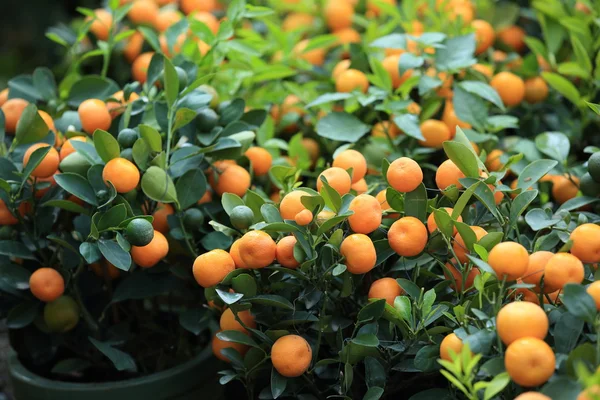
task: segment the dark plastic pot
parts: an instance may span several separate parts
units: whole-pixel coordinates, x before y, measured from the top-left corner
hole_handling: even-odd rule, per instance
[[[195,358],[183,364],[168,370],[147,376],[123,381],[100,383],[72,383],[52,380],[36,375],[25,368],[14,353],[9,357],[8,366],[16,400],[131,400],[137,399],[156,400],[195,400],[203,398],[219,400],[224,398],[222,388],[218,381],[217,371],[221,368],[220,362],[213,358],[211,348],[208,347]]]

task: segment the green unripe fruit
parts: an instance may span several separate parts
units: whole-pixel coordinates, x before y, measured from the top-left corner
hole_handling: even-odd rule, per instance
[[[600,195],[600,183],[593,179],[590,173],[585,173],[580,180],[580,189],[582,193],[586,196],[595,197]]]
[[[128,160],[129,161],[134,162],[133,157],[133,153],[131,148],[126,148],[122,150],[120,154],[121,158],[124,158]]]
[[[70,331],[78,324],[80,309],[74,299],[69,296],[64,295],[45,305],[44,310],[44,321],[51,332],[57,332],[62,333]]]
[[[204,216],[201,210],[196,208],[192,208],[185,211],[184,216],[184,222],[185,226],[191,229],[197,229],[204,224]]]
[[[118,135],[117,140],[120,146],[124,148],[131,148],[139,137],[138,133],[135,130],[127,128],[122,130],[121,130]]]
[[[243,230],[247,229],[253,224],[254,218],[254,213],[249,207],[245,206],[236,206],[232,211],[230,215],[230,219],[233,226],[238,229]]]
[[[209,132],[218,125],[219,117],[213,109],[207,107],[199,110],[195,120],[197,129],[201,132]]]
[[[176,66],[175,69],[177,73],[179,81],[179,91],[182,91],[186,86],[187,88],[188,81],[188,77],[186,72],[183,68],[179,67]]]
[[[595,152],[597,153],[592,154],[588,161],[588,170],[590,175],[593,179],[594,181],[599,182],[600,182],[600,152]]]
[[[210,107],[214,109],[218,108],[219,102],[219,96],[217,92],[212,86],[206,85],[200,85],[198,89],[212,96],[212,98],[210,102]]]
[[[151,242],[154,237],[154,229],[151,223],[145,219],[141,218],[137,218],[129,222],[126,228],[126,235],[127,239],[131,244],[135,246],[142,247],[147,245]]]
[[[63,159],[60,163],[59,167],[62,172],[71,173],[75,173],[87,177],[87,172],[91,166],[90,162],[82,155],[78,152],[74,152]]]

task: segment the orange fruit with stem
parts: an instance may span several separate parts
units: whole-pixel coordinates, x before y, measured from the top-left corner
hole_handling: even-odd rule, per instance
[[[558,204],[562,204],[575,197],[576,197],[579,191],[579,184],[580,180],[575,175],[567,176],[559,175],[553,177],[552,182],[552,188],[551,192],[554,199]]]
[[[214,170],[209,175],[209,182],[214,191],[220,196],[226,193],[232,193],[242,197],[244,196],[251,185],[251,177],[247,170],[240,166],[234,163],[223,161],[218,161],[213,164]]]
[[[51,176],[57,172],[60,162],[60,158],[57,150],[52,147],[48,144],[44,143],[38,143],[30,146],[24,154],[23,163],[24,168],[28,165],[31,155],[37,150],[41,148],[50,147],[48,152],[41,161],[37,167],[31,172],[31,176],[39,178],[47,178]]]
[[[220,325],[220,329],[224,331],[227,330],[235,330],[241,332],[245,334],[250,334],[246,328],[255,329],[257,325],[255,320],[249,310],[245,310],[237,312],[237,317],[230,308],[227,308],[221,315],[219,323]],[[241,320],[241,323],[237,320]]]
[[[417,188],[423,181],[423,173],[421,168],[417,162],[407,157],[402,157],[395,160],[390,164],[386,174],[387,180],[391,187],[400,192],[411,192]]]
[[[160,232],[166,234],[170,229],[168,222],[168,215],[174,215],[175,211],[172,205],[167,203],[158,203],[156,209],[152,215],[153,219],[152,225],[155,230]]]
[[[570,235],[570,239],[573,242],[569,253],[571,253],[584,263],[595,263],[600,262],[600,226],[596,225],[597,224],[586,223],[575,228]]]
[[[509,345],[518,339],[529,337],[537,338],[542,340],[546,337],[549,327],[549,321],[545,312],[540,306],[530,302],[520,302],[516,301],[505,305],[500,309],[496,318],[496,326],[498,334],[504,344]]]
[[[88,99],[81,103],[78,108],[78,114],[81,121],[82,127],[85,132],[92,134],[98,129],[106,131],[109,129],[112,123],[112,118],[106,103],[104,101],[97,99]]]
[[[392,224],[388,232],[388,240],[391,248],[398,254],[405,257],[412,257],[421,253],[426,247],[428,238],[427,227],[418,219],[410,216],[401,218]]]
[[[254,269],[264,268],[272,263],[276,258],[276,244],[269,234],[263,231],[255,230],[246,233],[242,238],[239,248],[240,255],[242,260],[249,268]]]
[[[306,196],[310,196],[308,193],[301,190],[296,190],[291,192],[284,196],[280,203],[280,213],[283,219],[287,220],[291,220],[295,219],[296,215],[307,208],[301,203],[301,198]]]
[[[466,177],[464,173],[456,166],[452,160],[446,160],[439,166],[436,172],[435,179],[437,187],[441,190],[446,190],[449,186],[454,185],[459,189],[462,189],[463,187],[459,180]]]
[[[382,209],[378,200],[373,196],[366,194],[361,194],[354,198],[350,203],[349,210],[354,212],[354,214],[347,218],[352,231],[357,233],[368,234],[373,232],[380,226],[382,218]]]
[[[368,272],[375,267],[377,257],[375,248],[371,239],[367,236],[363,234],[351,234],[342,241],[340,248],[340,252],[343,257],[345,257],[345,264],[349,272],[353,274],[362,274]]]
[[[368,293],[368,299],[385,299],[387,304],[393,307],[395,298],[403,293],[402,289],[396,280],[396,279],[387,277],[376,280],[372,283]]]
[[[197,257],[193,264],[193,274],[195,279],[199,285],[205,288],[214,286],[218,284],[231,272],[235,269],[235,264],[233,259],[229,253],[221,249],[214,249]]]
[[[19,223],[18,219],[13,215],[4,201],[4,200],[0,199],[0,226],[13,225],[15,225]]]
[[[114,158],[105,165],[103,171],[102,176],[105,183],[111,182],[118,193],[126,193],[136,188],[140,180],[140,173],[136,165],[124,158]]]
[[[293,254],[293,250],[297,242],[297,240],[294,236],[290,235],[283,238],[278,241],[276,248],[276,259],[278,263],[287,268],[296,269],[300,264],[295,258]]]
[[[516,340],[510,344],[506,350],[504,359],[506,370],[513,381],[519,385],[526,387],[533,387],[538,386],[546,382],[554,373],[556,365],[556,360],[555,355],[552,349],[547,343],[540,339],[532,337],[525,337]]]
[[[544,279],[544,284],[548,289],[550,291],[560,290],[568,283],[575,283],[580,284],[583,280],[585,271],[582,262],[574,255],[567,253],[558,253],[549,259],[545,266]]]
[[[282,376],[291,378],[300,376],[309,369],[312,359],[312,350],[308,342],[300,336],[296,335],[285,335],[276,340],[271,349],[271,360],[274,368]]]
[[[321,173],[317,179],[317,190],[320,192],[323,186],[323,181],[322,183],[321,177],[325,177],[329,185],[341,195],[349,193],[351,188],[352,183],[351,178],[347,171],[339,167],[332,167],[325,170]]]
[[[389,137],[393,139],[397,137],[402,133],[398,127],[391,121],[381,121],[374,125],[371,131],[371,135],[374,137],[381,137],[385,138],[389,136]]]
[[[64,294],[65,286],[64,278],[62,276],[59,272],[52,268],[43,267],[38,269],[32,273],[29,279],[29,288],[34,297],[44,302],[52,302]]]
[[[450,140],[452,137],[451,131],[445,123],[439,120],[429,119],[421,123],[420,128],[423,136],[426,140],[419,140],[419,144],[425,147],[436,148],[441,148],[443,143],[444,142]]]
[[[364,178],[366,174],[367,170],[367,162],[365,158],[361,153],[357,151],[352,149],[348,149],[340,153],[334,158],[332,166],[341,168],[345,170],[352,170],[351,176],[353,184]]]
[[[493,247],[488,256],[488,263],[495,272],[499,280],[513,281],[523,276],[527,271],[529,260],[529,255],[526,248],[519,243],[507,241],[500,243]]]
[[[351,64],[351,60],[347,59],[345,59],[336,64],[332,71],[332,75],[331,75],[334,81],[337,81],[337,79],[341,74],[349,69]]]

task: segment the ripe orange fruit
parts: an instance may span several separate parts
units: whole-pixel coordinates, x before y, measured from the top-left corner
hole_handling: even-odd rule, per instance
[[[132,75],[133,79],[143,84],[146,82],[147,78],[148,68],[150,64],[151,60],[154,55],[154,52],[148,52],[141,54],[133,61],[132,68]]]
[[[154,1],[150,0],[135,0],[132,7],[129,11],[127,15],[128,15],[129,20],[135,24],[143,24],[154,25],[158,17],[159,11],[159,7]]]
[[[457,233],[453,246],[454,253],[455,253],[458,259],[462,263],[466,263],[469,261],[467,255],[469,252],[460,234],[461,233]],[[486,230],[478,226],[470,226],[476,235],[477,241],[478,241],[482,238],[487,234]]]
[[[220,249],[214,249],[197,257],[193,264],[193,274],[195,279],[199,285],[205,288],[214,286],[221,282],[227,275],[235,269],[235,265],[234,261],[229,253]]]
[[[504,71],[495,75],[491,80],[490,84],[498,93],[503,102],[507,106],[515,106],[521,103],[525,96],[525,84],[521,78],[510,72]]]
[[[227,362],[231,362],[225,355],[221,353],[221,350],[228,348],[234,349],[243,356],[247,352],[249,348],[248,346],[243,344],[232,342],[224,341],[220,339],[215,335],[212,339],[211,345],[213,353],[217,358],[221,360]]]
[[[449,186],[454,185],[459,189],[463,188],[463,185],[460,183],[459,179],[466,177],[454,163],[450,160],[446,160],[438,167],[435,178],[436,184],[440,190],[446,190]]]
[[[345,93],[346,92],[351,92],[355,90],[359,90],[363,93],[367,92],[369,86],[369,82],[365,74],[359,70],[353,69],[349,69],[340,73],[335,80],[336,88],[337,92]]]
[[[320,193],[323,183],[321,180],[321,176],[325,177],[329,185],[341,195],[346,194],[350,192],[352,182],[350,176],[346,170],[339,167],[332,167],[325,170],[321,173],[317,179],[317,189]]]
[[[552,196],[556,201],[557,203],[562,204],[571,199],[577,196],[579,189],[579,179],[575,176],[571,176],[570,179],[565,176],[560,175],[553,177],[552,182]]]
[[[165,234],[170,230],[168,222],[168,216],[173,215],[175,211],[172,205],[163,203],[159,203],[156,209],[152,215],[154,219],[153,220],[152,225],[155,230]]]
[[[282,28],[284,32],[289,32],[298,29],[303,28],[312,27],[314,23],[314,16],[306,13],[292,12],[287,15],[284,19],[282,23]]]
[[[425,147],[437,148],[441,148],[444,141],[450,140],[452,137],[450,130],[447,125],[443,122],[438,120],[430,119],[421,123],[420,128],[423,136],[426,140],[420,140],[418,143]]]
[[[29,281],[29,286],[32,294],[38,299],[45,302],[51,302],[63,295],[65,288],[65,283],[61,274],[53,268],[39,268],[31,274]]]
[[[520,27],[514,25],[502,29],[498,32],[497,37],[499,41],[503,43],[515,51],[521,53],[525,48],[525,44],[524,40],[526,35],[525,31]]]
[[[448,271],[444,270],[444,275],[446,279],[452,281],[453,277],[453,282],[450,286],[455,290],[461,292],[463,291],[463,272],[460,271],[452,264],[457,262],[453,259],[445,265]],[[464,290],[467,290],[471,288],[477,275],[481,275],[479,269],[472,267],[468,273],[465,280],[464,285]],[[466,269],[466,264],[461,267]],[[450,274],[452,277],[451,279]]]
[[[168,9],[161,9],[158,14],[155,21],[154,26],[159,32],[165,32],[168,28],[181,20],[181,15],[176,10]]]
[[[386,177],[391,187],[400,192],[411,192],[417,188],[423,181],[423,173],[421,168],[417,162],[407,157],[402,157],[393,161],[389,166]]]
[[[293,254],[293,250],[295,245],[297,241],[294,236],[290,235],[283,238],[277,243],[276,250],[276,258],[278,263],[287,268],[296,269],[300,264],[295,258]]]
[[[391,209],[390,205],[387,201],[387,189],[384,189],[377,193],[376,198],[380,204],[382,211],[385,211]]]
[[[351,62],[351,60],[347,59],[341,61],[333,68],[331,77],[336,81],[340,74],[346,71],[350,68]]]
[[[11,213],[3,199],[0,199],[0,226],[10,225],[14,225],[18,223],[19,222],[17,218]]]
[[[305,51],[309,41],[307,40],[302,40],[295,45],[292,51],[295,57],[304,60],[313,65],[317,66],[321,66],[325,63],[326,50],[322,48],[313,49],[308,51]]]
[[[271,167],[272,163],[272,157],[270,153],[265,149],[260,147],[251,147],[246,151],[245,156],[250,160],[252,164],[252,168],[255,176],[261,176],[266,175]]]
[[[391,121],[382,121],[374,125],[371,131],[371,135],[374,137],[381,137],[386,138],[389,134],[389,137],[393,139],[399,136],[401,132],[399,128]]]
[[[29,104],[26,100],[15,98],[9,99],[2,105],[1,110],[3,111],[5,119],[5,130],[7,134],[15,133],[18,122],[24,110]]]
[[[480,73],[489,79],[493,78],[493,67],[490,66],[477,63],[478,64],[474,64],[471,68],[476,71]]]
[[[312,359],[312,350],[308,342],[300,336],[296,335],[286,335],[277,339],[273,345],[271,351],[271,359],[273,366],[279,374],[285,377],[298,377],[308,370]]]
[[[421,221],[413,217],[403,217],[393,223],[388,232],[388,240],[391,248],[398,254],[405,257],[411,257],[419,254],[426,248],[428,236],[427,229]]]
[[[349,205],[349,209],[355,213],[348,218],[348,220],[350,227],[356,233],[368,234],[376,230],[380,226],[382,218],[382,209],[378,200],[373,196],[366,194],[361,194],[354,198]]]
[[[42,110],[38,110],[38,113],[42,118],[46,124],[49,130],[55,133],[56,133],[56,129],[53,118],[46,112]],[[57,139],[58,141],[58,136]]]
[[[452,356],[450,355],[457,356],[462,352],[463,344],[462,340],[454,333],[451,333],[444,337],[441,343],[440,348],[440,358],[447,361],[452,361]]]
[[[348,149],[338,154],[335,158],[332,165],[334,167],[338,167],[347,170],[352,169],[351,177],[352,179],[352,183],[355,183],[364,178],[366,174],[367,170],[367,162],[365,158],[361,153],[357,151],[352,149]]]
[[[88,133],[93,134],[96,129],[105,130],[105,131],[109,129],[112,123],[112,119],[106,103],[98,99],[88,99],[81,103],[78,108],[78,114],[84,131]]]
[[[553,350],[544,341],[537,338],[529,337],[525,337],[516,340],[509,345],[505,354],[505,368],[512,380],[519,385],[526,387],[533,387],[538,386],[546,382],[554,373],[556,360]]]
[[[305,196],[309,196],[308,193],[301,190],[295,190],[285,195],[281,201],[280,206],[280,214],[284,220],[293,220],[297,214],[306,209],[302,203],[301,198]]]
[[[385,299],[387,304],[393,306],[395,298],[403,293],[402,289],[396,280],[392,278],[387,277],[376,280],[372,283],[368,293],[368,299]]]
[[[311,223],[313,219],[313,215],[311,211],[307,209],[306,209],[304,210],[303,210],[297,214],[296,215],[294,219],[297,224],[301,226],[305,226]]]
[[[187,15],[188,15],[195,11],[202,12],[210,12],[216,9],[217,5],[217,0],[181,0],[180,3],[181,10]]]
[[[552,400],[551,398],[540,393],[536,392],[525,392],[516,397],[514,400]]]
[[[524,84],[525,84],[525,99],[528,103],[533,104],[539,103],[543,101],[547,98],[549,91],[548,85],[543,78],[539,77],[534,77],[526,80]]]
[[[250,268],[253,269],[263,268],[271,264],[276,259],[276,244],[268,233],[259,230],[255,230],[246,233],[243,237],[239,246],[239,250],[242,261]]]
[[[237,240],[232,243],[229,253],[233,260],[236,268],[248,269],[249,267],[245,264],[241,258],[241,256],[239,250],[239,245],[241,244],[242,238],[241,238]]]
[[[410,69],[406,71],[400,76],[399,66],[400,54],[393,54],[383,58],[382,65],[389,75],[392,81],[392,85],[394,89],[400,87],[405,81],[411,77],[412,73]]]
[[[540,290],[540,286],[541,280],[544,274],[545,267],[550,258],[554,257],[554,253],[547,251],[538,251],[533,253],[529,256],[529,260],[528,267],[526,271],[522,277],[522,282],[530,284],[535,284],[536,286],[535,290],[538,291]],[[545,292],[551,291],[546,286]]]
[[[115,187],[118,193],[126,193],[136,188],[140,180],[140,173],[136,165],[124,158],[116,158],[109,161],[104,167],[102,175],[103,179],[106,183],[110,181]]]
[[[437,224],[435,220],[435,214],[432,212],[429,216],[427,220],[427,228],[429,233],[433,233],[438,228]],[[444,207],[443,209],[451,216],[453,211],[453,209],[448,207]],[[459,215],[457,219],[458,223],[463,221],[462,216]],[[453,230],[453,234],[456,234],[457,232],[456,228],[454,226]]]
[[[586,290],[589,295],[594,299],[597,309],[600,310],[600,281],[596,281],[594,282],[593,282],[588,286]]]
[[[217,18],[212,14],[208,12],[197,12],[192,15],[192,18],[204,23],[215,35],[218,32],[220,24]]]
[[[448,100],[447,99],[444,109],[443,113],[442,118],[443,123],[447,126],[450,132],[450,137],[453,138],[456,132],[456,127],[458,126],[462,128],[470,129],[471,125],[459,119],[455,112],[452,101]],[[424,133],[422,134],[427,138]],[[420,128],[423,130],[423,127]]]
[[[495,33],[494,29],[490,23],[484,20],[478,20],[474,20],[471,24],[475,31],[475,36],[477,44],[476,54],[480,54],[486,51],[493,43],[495,39]]]
[[[140,32],[136,32],[131,36],[127,39],[127,43],[123,49],[123,53],[126,59],[129,63],[133,63],[136,59],[141,53],[143,47],[144,41],[144,37]]]
[[[217,173],[217,179],[215,182],[215,173],[211,172],[209,175],[209,182],[214,191],[220,196],[227,192],[235,194],[242,198],[245,195],[251,184],[251,177],[247,170],[240,166],[234,163],[223,161],[216,161],[213,165]]]
[[[370,238],[363,234],[351,234],[344,239],[340,247],[340,252],[343,257],[345,257],[345,264],[349,272],[353,274],[362,274],[370,271],[375,265],[377,256],[375,248]]]
[[[239,331],[245,334],[249,334],[248,330],[236,319],[236,317],[230,308],[227,308],[222,314],[219,321],[221,330],[234,330]],[[249,310],[245,310],[237,313],[237,319],[238,317],[247,328],[255,329],[257,325],[255,320]]]
[[[351,190],[354,190],[358,195],[366,193],[368,190],[368,185],[365,179],[364,178],[351,185]]]
[[[600,226],[595,224],[587,223],[579,226],[574,229],[570,236],[570,238],[573,242],[570,252],[572,254],[584,263],[595,263],[600,262]]]
[[[352,43],[361,43],[361,37],[359,33],[355,29],[351,28],[343,28],[332,33],[339,38],[336,44],[341,46]]]
[[[165,257],[167,256],[169,249],[169,245],[165,236],[160,232],[154,230],[154,236],[152,240],[148,245],[139,247],[137,246],[132,246],[130,252],[133,260],[137,265],[143,268],[148,268],[152,267]]]
[[[502,157],[504,153],[503,151],[498,149],[494,149],[488,154],[486,159],[485,164],[488,169],[488,170],[493,172],[501,170],[503,166],[503,164],[501,161],[501,157]]]
[[[113,23],[112,13],[104,9],[95,9],[94,12],[95,16],[89,30],[100,40],[106,41],[108,39],[110,30]],[[93,19],[88,17],[85,21]]]
[[[45,143],[39,143],[33,145],[28,148],[24,155],[23,162],[24,168],[29,162],[30,158],[34,151],[41,148],[50,147],[49,151],[44,157],[39,165],[32,171],[31,176],[41,178],[47,178],[51,176],[57,172],[60,161],[60,157],[56,149]]]
[[[530,302],[513,302],[503,306],[496,317],[496,326],[499,337],[506,345],[509,345],[519,338],[532,337],[543,340],[548,333],[549,323],[547,315],[540,306]]]
[[[107,107],[111,116],[111,118],[115,118],[122,114],[127,104],[132,102],[138,99],[139,95],[135,92],[131,93],[126,101],[124,97],[124,92],[121,90],[111,96],[112,99],[107,103]]]
[[[62,145],[59,155],[61,161],[69,155],[75,152],[76,151],[72,144],[73,141],[81,141],[85,142],[86,138],[82,136],[76,136],[69,139]]]
[[[350,28],[352,24],[354,15],[354,9],[352,5],[347,2],[334,0],[329,0],[325,6],[324,15],[327,25],[332,31],[335,31],[346,28]]]
[[[584,268],[582,262],[574,255],[567,253],[558,253],[549,259],[545,267],[544,280],[545,287],[548,287],[549,292],[561,289],[568,283],[581,283],[584,278]]]
[[[505,279],[508,281],[513,281],[523,276],[527,270],[529,261],[529,255],[526,248],[521,245],[522,244],[507,241],[498,244],[489,252],[488,263],[494,270],[499,280]]]

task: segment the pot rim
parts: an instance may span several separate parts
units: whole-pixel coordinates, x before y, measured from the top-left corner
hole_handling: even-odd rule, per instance
[[[163,371],[144,376],[117,381],[81,383],[73,382],[67,382],[50,379],[34,373],[27,369],[20,361],[16,352],[11,347],[8,362],[8,368],[12,379],[20,381],[30,386],[34,386],[41,389],[50,387],[54,390],[87,391],[90,390],[117,390],[138,387],[136,386],[145,385],[151,382],[166,381],[193,368],[210,360],[212,356],[212,349],[208,345],[200,353],[190,360],[184,363]],[[216,358],[213,362],[217,363]]]

